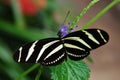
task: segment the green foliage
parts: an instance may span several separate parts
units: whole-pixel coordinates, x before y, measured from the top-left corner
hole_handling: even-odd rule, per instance
[[[9,45],[7,45],[1,40],[0,39],[1,44],[0,45],[0,56],[1,54],[0,59],[0,63],[1,61],[0,67],[0,71],[4,73],[1,73],[6,75],[4,76],[5,75],[1,75],[0,79],[2,79],[2,80],[6,78],[10,79],[8,80],[12,80],[17,76],[18,76],[23,72],[22,68],[18,65],[16,65],[18,64],[14,62],[12,58],[12,54],[11,50],[7,47]],[[29,80],[29,78],[25,76],[23,79],[24,80]],[[8,75],[9,77],[10,78],[7,77]]]
[[[36,76],[35,80],[39,80],[41,75],[43,66],[40,66],[40,68],[37,75]]]
[[[11,6],[14,16],[14,18],[16,22],[14,23],[16,23],[16,27],[20,29],[23,29],[25,26],[25,22],[23,18],[23,13],[22,15],[21,9],[19,3],[19,1],[17,0],[10,0]]]
[[[53,33],[55,32],[53,32],[49,30],[49,33],[47,33],[43,30],[38,30],[30,28],[29,29],[25,29],[21,30],[22,29],[15,28],[16,26],[7,22],[0,20],[0,30],[4,31],[5,33],[9,33],[7,34],[14,36],[12,37],[21,38],[19,39],[23,40],[21,39],[31,41],[39,39],[48,37],[56,35]],[[47,31],[47,30],[46,29],[46,31]],[[34,37],[31,37],[32,36]]]
[[[81,61],[73,61],[69,59],[66,60],[68,61],[65,61],[61,64],[57,66],[53,67],[51,67],[51,71],[52,71],[51,75],[52,75],[51,79],[54,80],[88,80],[89,78],[89,74],[90,70],[86,64],[85,62]]]

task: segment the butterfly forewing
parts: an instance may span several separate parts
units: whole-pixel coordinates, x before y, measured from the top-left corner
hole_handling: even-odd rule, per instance
[[[62,40],[64,41],[64,45],[66,49],[67,53],[70,58],[74,60],[78,60],[82,59],[88,55],[89,55],[89,51],[93,49],[97,48],[102,45],[108,42],[109,38],[108,34],[104,31],[100,29],[85,29],[87,30],[82,30],[74,32],[73,32],[69,34],[64,37],[63,38]]]
[[[21,47],[15,52],[14,57],[15,61],[25,63],[41,63],[43,65],[50,65],[51,62],[51,65],[55,65],[63,61],[65,56],[64,57],[63,46],[61,44],[60,40],[56,38],[47,38],[49,39],[38,40],[27,44]]]

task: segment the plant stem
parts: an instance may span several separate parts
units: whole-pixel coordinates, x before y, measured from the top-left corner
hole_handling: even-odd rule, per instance
[[[43,70],[43,66],[40,66],[40,68],[37,75],[36,74],[35,80],[40,80],[40,77]]]
[[[117,0],[113,0],[113,2],[112,2],[106,7],[101,11],[93,18],[80,29],[86,29],[91,25],[97,20],[104,14],[109,10],[115,5],[120,2],[120,0],[119,1]]]
[[[92,0],[82,11],[79,15],[80,16],[78,16],[74,19],[72,23],[69,27],[68,33],[69,31],[70,33],[71,28],[72,28],[79,22],[77,21],[81,21],[80,20],[83,16],[93,5],[99,1],[100,0]]]
[[[23,29],[25,26],[25,24],[22,12],[20,7],[19,0],[10,0],[11,2],[11,6],[13,11],[15,22],[16,20],[16,27],[19,29]]]
[[[36,64],[34,65],[27,70],[18,77],[16,77],[18,78],[14,80],[19,80],[30,73],[32,71],[38,67],[40,66],[40,64]]]

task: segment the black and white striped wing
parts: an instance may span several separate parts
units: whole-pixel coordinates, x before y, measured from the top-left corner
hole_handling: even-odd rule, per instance
[[[62,40],[64,41],[64,45],[66,49],[68,55],[70,59],[75,60],[79,60],[84,58],[89,55],[89,51],[90,51],[103,45],[108,42],[109,38],[108,34],[104,31],[100,29],[85,29],[87,30],[82,30],[74,32],[73,32],[69,34],[64,37],[63,38]]]
[[[58,38],[47,38],[49,39],[38,40],[27,44],[21,47],[15,52],[14,57],[15,61],[23,63],[41,63],[43,65],[47,65],[45,66],[50,65],[48,66],[52,65],[56,65],[60,63],[65,59],[65,55],[64,51],[63,46]]]

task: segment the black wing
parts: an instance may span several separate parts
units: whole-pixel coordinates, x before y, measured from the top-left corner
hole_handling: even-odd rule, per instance
[[[70,59],[75,60],[79,60],[84,58],[89,55],[89,51],[97,48],[103,45],[108,42],[109,38],[108,34],[104,31],[100,29],[84,29],[86,30],[82,30],[74,32],[73,32],[69,34],[64,37],[63,38],[62,40],[64,41],[64,45],[66,49],[68,55]]]
[[[58,38],[47,38],[49,39],[37,40],[35,41],[27,44],[21,47],[15,52],[14,56],[14,60],[18,62],[25,63],[41,63],[43,65],[49,66],[56,65],[62,62],[65,58],[65,54],[63,48],[63,46]]]

